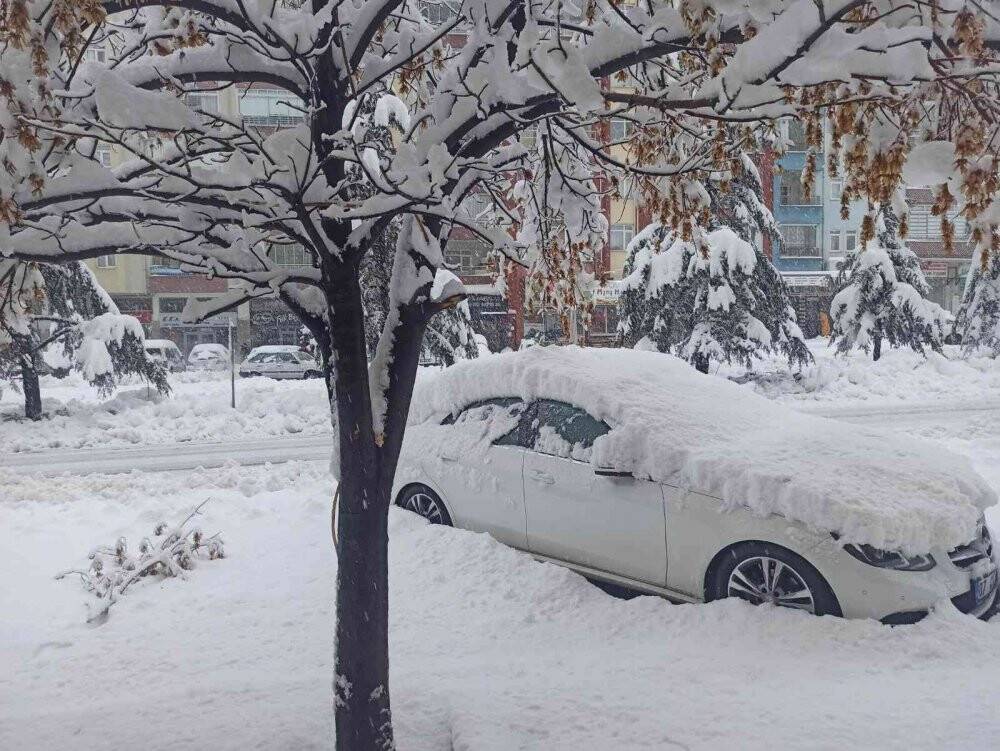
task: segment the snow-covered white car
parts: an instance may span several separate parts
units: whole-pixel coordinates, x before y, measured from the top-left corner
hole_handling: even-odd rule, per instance
[[[537,347],[457,364],[417,385],[393,495],[394,502],[435,522],[486,532],[510,545],[595,578],[688,603],[735,596],[756,604],[771,603],[815,613],[874,618],[893,624],[917,621],[939,602],[950,600],[962,611],[982,617],[997,598],[997,565],[982,511],[998,501],[995,493],[964,459],[921,440],[796,412],[721,378],[700,374],[679,359],[658,353],[566,347]]]
[[[228,368],[230,360],[230,354],[228,348],[224,345],[216,343],[202,343],[194,345],[188,356],[188,367],[197,370],[222,370]]]
[[[276,379],[302,379],[322,377],[321,367],[311,355],[295,345],[264,345],[251,350],[240,366],[239,371],[241,377],[265,376]]]
[[[164,339],[146,339],[144,343],[144,348],[149,358],[162,364],[171,372],[183,371],[186,370],[186,363],[180,351],[177,346],[173,341]]]

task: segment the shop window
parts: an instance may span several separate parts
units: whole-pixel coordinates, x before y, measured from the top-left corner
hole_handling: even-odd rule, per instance
[[[619,223],[610,225],[609,239],[610,241],[610,249],[614,251],[624,251],[635,236],[635,225],[630,223]]]

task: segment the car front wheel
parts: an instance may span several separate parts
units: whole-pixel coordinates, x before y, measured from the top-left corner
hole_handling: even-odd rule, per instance
[[[768,604],[802,610],[818,615],[841,615],[841,609],[832,590],[820,573],[802,557],[780,546],[759,542],[747,542],[737,545],[724,553],[711,578],[707,599],[713,600],[728,597],[737,597],[756,605]]]
[[[406,488],[397,499],[397,505],[424,517],[433,524],[441,524],[452,527],[452,521],[448,512],[439,496],[431,489],[422,485],[416,485]]]

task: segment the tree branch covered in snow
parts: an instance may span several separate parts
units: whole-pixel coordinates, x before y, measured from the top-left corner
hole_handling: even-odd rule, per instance
[[[161,521],[155,526],[152,538],[144,536],[135,552],[129,550],[126,538],[120,537],[113,546],[99,546],[89,553],[90,565],[86,570],[70,570],[56,575],[57,580],[73,575],[78,575],[84,587],[97,600],[88,606],[88,622],[105,622],[111,607],[119,601],[134,584],[149,576],[186,578],[187,572],[195,568],[198,560],[212,560],[224,557],[223,541],[218,533],[207,538],[198,527],[189,527],[189,523],[201,513],[206,501],[195,507],[181,523],[172,527]]]

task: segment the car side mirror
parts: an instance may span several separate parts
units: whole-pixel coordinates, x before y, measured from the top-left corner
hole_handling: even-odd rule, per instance
[[[634,477],[631,471],[597,467],[594,471],[595,475],[606,477],[629,478]]]

